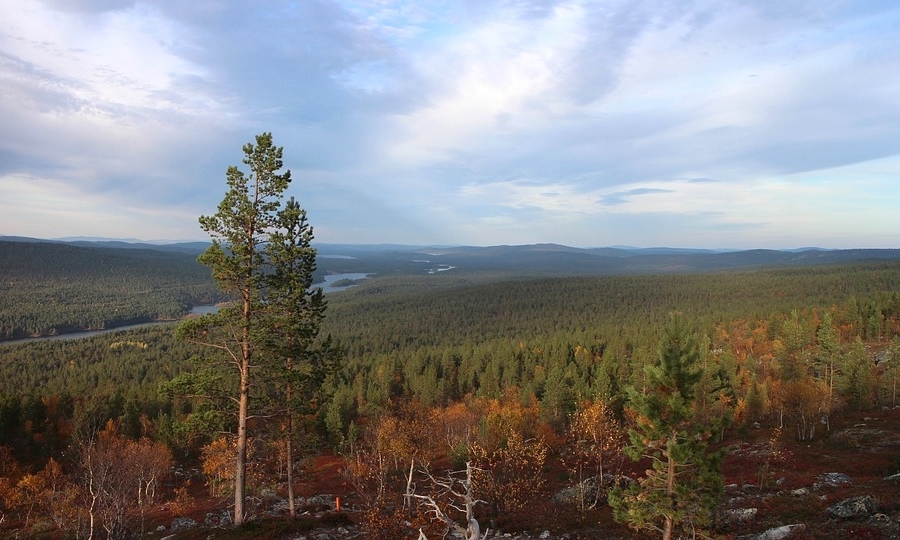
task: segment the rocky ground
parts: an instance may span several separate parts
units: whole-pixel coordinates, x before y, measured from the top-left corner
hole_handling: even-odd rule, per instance
[[[723,468],[726,484],[724,501],[718,512],[714,538],[747,540],[816,539],[823,538],[900,539],[900,408],[862,414],[846,414],[832,420],[829,432],[824,425],[812,442],[797,443],[790,435],[769,426],[752,426],[731,438]],[[301,503],[305,530],[268,533],[245,538],[276,538],[280,540],[334,540],[364,538],[356,497],[340,476],[340,459],[325,455],[314,461]],[[646,538],[612,521],[608,507],[580,514],[563,502],[566,487],[558,479],[543,504],[528,515],[499,524],[489,523],[482,526],[493,528],[487,539],[532,540],[575,540],[591,538]],[[173,540],[226,537],[231,518],[223,509],[206,507],[157,527],[150,537]],[[260,508],[259,522],[285,522],[286,502],[273,493]],[[341,514],[334,512],[336,496],[343,499]]]

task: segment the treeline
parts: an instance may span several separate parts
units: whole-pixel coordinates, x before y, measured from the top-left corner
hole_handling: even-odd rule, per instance
[[[143,400],[153,397],[160,383],[169,380],[191,368],[190,357],[196,352],[191,346],[174,339],[175,323],[163,323],[73,340],[47,340],[30,343],[0,345],[0,395],[9,396],[32,394],[43,396],[67,393],[78,396],[110,396],[117,393],[133,394]]]
[[[180,317],[194,305],[213,303],[226,299],[212,281],[209,270],[196,262],[196,256],[192,254],[141,249],[132,250],[78,247],[57,243],[0,241],[0,336],[0,340],[65,333],[79,330],[108,328],[127,324]]]

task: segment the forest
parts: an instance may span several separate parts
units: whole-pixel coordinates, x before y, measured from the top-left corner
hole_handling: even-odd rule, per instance
[[[173,320],[183,316],[193,305],[210,304],[227,299],[210,278],[209,270],[196,261],[197,253],[144,249],[138,250],[88,247],[46,242],[17,242],[0,240],[0,327],[0,340],[58,334],[87,329],[100,329],[156,320]]]
[[[506,272],[386,273],[328,297],[328,310],[320,329],[341,350],[340,358],[289,412],[299,428],[293,436],[301,455],[289,464],[284,459],[284,415],[272,413],[253,421],[247,485],[252,523],[263,524],[265,500],[285,493],[288,469],[298,469],[297,488],[316,482],[312,464],[334,458],[350,509],[341,522],[369,538],[435,538],[466,521],[465,502],[451,500],[467,486],[484,502],[469,510],[481,522],[502,533],[556,528],[558,533],[644,537],[617,520],[606,496],[617,489],[607,480],[630,471],[628,431],[637,428],[635,392],[660,384],[653,378],[672,313],[677,313],[695,343],[697,372],[690,418],[707,426],[709,448],[722,449],[740,443],[760,425],[784,448],[831,440],[830,423],[897,406],[900,348],[900,261],[870,260],[835,264],[795,265],[751,270],[599,276],[513,276]],[[176,322],[75,340],[0,345],[0,449],[5,455],[0,484],[1,529],[19,537],[84,538],[91,518],[109,539],[152,535],[162,507],[170,517],[228,507],[234,465],[227,460],[236,418],[221,411],[228,403],[185,392],[180,384],[203,369],[202,349],[176,336]],[[126,264],[109,251],[98,265],[82,263],[82,247],[48,260],[26,246],[3,245],[4,272],[17,282],[4,282],[4,321],[33,320],[29,335],[90,320],[95,327],[117,320],[149,320],[181,316],[190,303],[222,300],[203,267],[169,255],[142,253],[142,265]],[[731,537],[735,529],[693,513],[686,521],[716,537]],[[755,467],[751,476],[764,486],[778,465],[774,457]],[[118,456],[128,454],[148,466],[138,471],[113,470]],[[253,395],[261,407],[275,407],[274,389],[266,382]],[[548,503],[563,486],[578,487],[577,496],[558,508]],[[109,487],[100,497],[85,480],[106,470]],[[119,291],[120,304],[105,307],[112,291]],[[233,388],[234,380],[218,379],[219,388]],[[35,285],[42,278],[53,284],[50,290]]]

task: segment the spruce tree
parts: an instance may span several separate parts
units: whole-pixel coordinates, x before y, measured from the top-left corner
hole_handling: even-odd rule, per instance
[[[626,410],[633,426],[629,431],[630,444],[624,451],[633,460],[650,459],[651,467],[644,476],[628,487],[613,489],[609,499],[616,520],[626,522],[634,529],[660,532],[664,540],[669,540],[679,531],[691,536],[710,523],[712,512],[722,491],[721,461],[724,453],[708,451],[707,441],[721,427],[701,424],[695,414],[696,386],[702,374],[698,366],[699,354],[695,342],[679,316],[673,314],[665,331],[665,337],[659,348],[658,362],[646,368],[647,382],[645,393],[632,388],[628,389],[629,401]]]

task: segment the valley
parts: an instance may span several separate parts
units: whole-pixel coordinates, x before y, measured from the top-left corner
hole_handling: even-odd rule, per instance
[[[477,512],[484,525],[516,538],[646,538],[615,519],[603,492],[591,506],[559,498],[585,474],[575,463],[594,468],[602,457],[609,478],[639,478],[649,464],[629,460],[622,452],[634,419],[629,389],[646,387],[648,368],[656,363],[671,313],[678,312],[696,341],[700,371],[694,413],[722,427],[709,448],[727,450],[722,465],[723,489],[710,530],[716,538],[740,538],[793,524],[792,538],[858,537],[893,538],[898,527],[897,482],[887,479],[900,472],[897,386],[900,379],[900,265],[891,252],[762,255],[778,263],[759,265],[760,253],[651,254],[628,265],[653,271],[602,273],[582,250],[528,246],[465,250],[449,255],[393,246],[388,250],[354,247],[325,249],[339,256],[318,258],[319,283],[350,279],[354,286],[327,295],[328,311],[320,332],[341,350],[341,359],[293,409],[301,451],[295,483],[309,517],[286,521],[284,464],[278,458],[277,422],[259,420],[251,492],[259,494],[250,526],[229,532],[236,538],[299,538],[307,529],[329,538],[415,538],[419,527],[438,538],[441,524],[403,507],[409,470],[423,497],[432,481],[472,460],[495,476],[476,477],[476,487],[490,504]],[[226,403],[185,394],[178,382],[201,374],[203,350],[175,338],[176,322],[118,330],[77,340],[10,343],[0,347],[0,447],[9,457],[2,500],[6,531],[25,531],[37,538],[63,538],[66,532],[52,525],[55,510],[41,502],[60,495],[49,485],[33,488],[36,507],[27,518],[17,496],[56,463],[74,491],[82,465],[71,457],[89,432],[125,447],[145,441],[170,456],[174,470],[194,471],[166,478],[153,505],[147,538],[191,538],[226,533],[207,518],[227,509],[227,496],[212,489],[212,479],[229,471],[213,468],[212,453],[235,427]],[[128,276],[118,317],[161,316],[144,301],[149,284],[172,278],[167,291],[177,291],[186,307],[205,299],[221,300],[188,262],[174,272],[168,255],[79,247],[71,269],[58,254],[45,256],[60,268],[15,270],[0,241],[5,283],[30,283],[15,288],[28,310],[50,305],[41,300],[69,287]],[[620,430],[616,445],[581,453],[575,418],[600,405],[608,410],[608,427]],[[107,292],[87,285],[78,303],[43,310],[52,328],[67,311],[93,313],[88,305],[103,305]],[[834,504],[865,495],[859,516],[834,518]],[[252,397],[263,414],[270,403],[262,386]],[[170,528],[182,516],[195,524],[179,532]],[[850,480],[823,485],[830,472]],[[229,389],[234,381],[222,376],[215,384]],[[343,500],[342,513],[335,514],[335,496]],[[453,269],[431,273],[440,264]],[[132,521],[139,507],[126,511]]]

